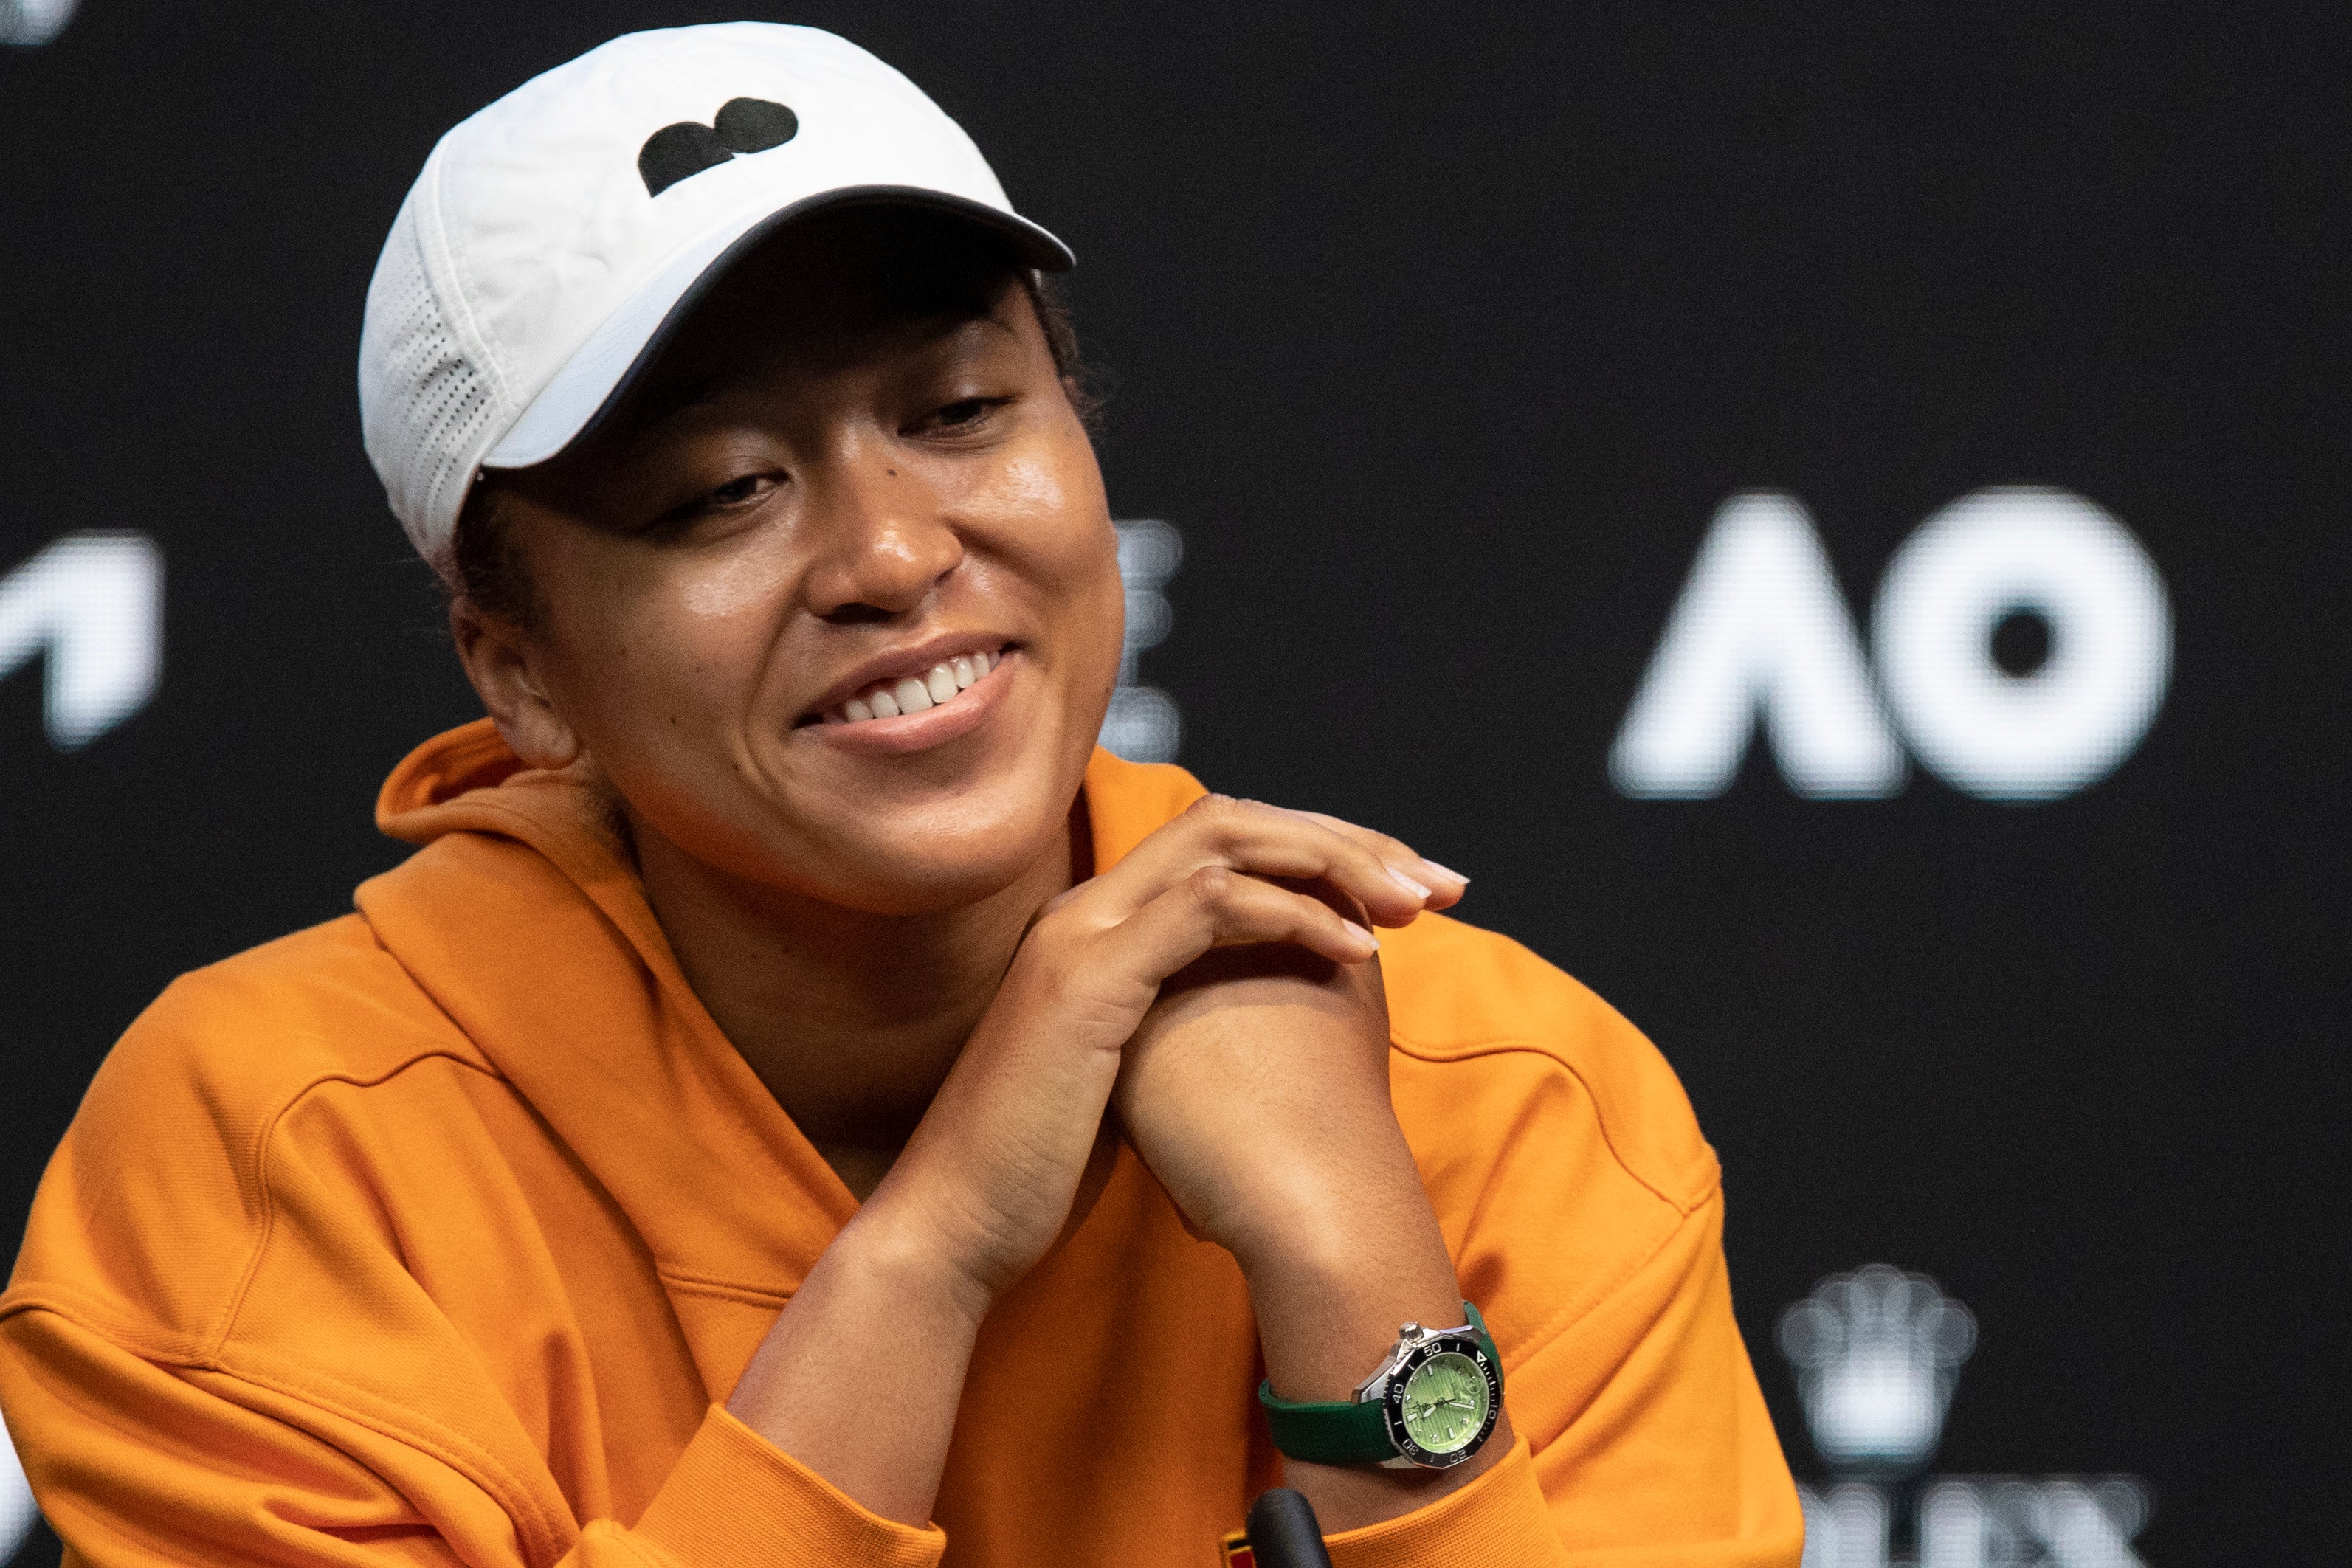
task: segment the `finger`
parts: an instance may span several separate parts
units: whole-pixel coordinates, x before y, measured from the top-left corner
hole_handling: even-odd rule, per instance
[[[1320,812],[1300,813],[1372,851],[1401,880],[1430,889],[1424,906],[1441,910],[1460,902],[1470,879],[1418,853],[1412,846],[1390,835]]]
[[[1328,857],[1328,869],[1316,879],[1338,895],[1342,915],[1360,911],[1374,924],[1388,926],[1404,926],[1442,895],[1426,882],[1418,856],[1391,838],[1324,814],[1244,801],[1249,810],[1329,835],[1329,841],[1345,847],[1333,852],[1318,838],[1317,844]],[[1241,870],[1270,875],[1250,861],[1236,860]],[[1458,902],[1458,894],[1444,902]]]
[[[1098,881],[1116,885],[1130,911],[1204,865],[1216,864],[1257,876],[1324,881],[1362,904],[1378,924],[1405,925],[1424,907],[1427,893],[1391,873],[1387,863],[1366,845],[1303,813],[1261,803],[1213,795],[1197,800],[1184,813],[1147,838],[1129,857]]]
[[[1148,902],[1108,936],[1127,949],[1122,956],[1158,982],[1194,961],[1213,947],[1255,943],[1293,943],[1338,963],[1355,964],[1370,958],[1378,948],[1377,939],[1369,929],[1339,915],[1324,903],[1218,864],[1204,865]]]

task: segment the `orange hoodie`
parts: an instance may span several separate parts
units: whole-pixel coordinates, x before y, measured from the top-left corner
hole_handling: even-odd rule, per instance
[[[184,977],[133,1025],[100,1070],[44,1179],[0,1316],[0,1405],[68,1563],[749,1568],[1069,1565],[1212,1568],[1251,1498],[1280,1474],[1255,1406],[1256,1339],[1243,1281],[1227,1253],[1195,1239],[1130,1151],[1087,1217],[992,1314],[976,1346],[933,1527],[920,1530],[872,1516],[721,1408],[749,1354],[856,1202],[721,1036],[683,979],[622,851],[582,789],[560,775],[526,773],[481,722],[421,747],[388,780],[378,810],[386,831],[426,847],[357,893],[358,912]],[[1518,1444],[1475,1482],[1413,1514],[1331,1538],[1337,1568],[1560,1564],[1795,1564],[1801,1515],[1729,1307],[1717,1167],[1672,1072],[1644,1039],[1581,986],[1505,938],[1427,915],[1385,939],[1395,1104],[1469,1294],[1498,1341]],[[1202,791],[1186,773],[1097,755],[1086,779],[1097,856],[1108,865]],[[890,1399],[890,1368],[872,1367],[872,1399]]]

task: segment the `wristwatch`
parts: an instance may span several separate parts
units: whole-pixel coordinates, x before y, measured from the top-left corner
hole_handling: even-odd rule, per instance
[[[1479,1453],[1499,1420],[1504,1391],[1500,1360],[1475,1304],[1464,1302],[1467,1322],[1457,1328],[1430,1329],[1411,1322],[1402,1325],[1396,1346],[1347,1402],[1296,1402],[1280,1399],[1265,1381],[1258,1392],[1276,1448],[1290,1458],[1326,1464],[1378,1464],[1387,1468],[1449,1468]]]

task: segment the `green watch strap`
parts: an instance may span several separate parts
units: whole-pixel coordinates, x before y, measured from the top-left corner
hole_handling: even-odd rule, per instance
[[[1395,1458],[1399,1450],[1389,1432],[1381,1400],[1313,1402],[1293,1402],[1276,1396],[1268,1380],[1262,1383],[1257,1397],[1265,1412],[1275,1448],[1288,1458],[1307,1462],[1339,1465],[1378,1463]],[[1499,1357],[1475,1303],[1464,1302],[1468,1322],[1478,1345],[1495,1367],[1498,1385],[1502,1373]]]
[[[1271,1393],[1270,1380],[1261,1384],[1258,1398],[1265,1410],[1275,1447],[1287,1458],[1303,1461],[1334,1465],[1377,1463],[1394,1457],[1398,1450],[1389,1434],[1382,1406],[1378,1402],[1295,1402],[1284,1400]]]

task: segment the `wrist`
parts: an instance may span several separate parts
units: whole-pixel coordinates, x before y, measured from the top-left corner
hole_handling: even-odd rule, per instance
[[[1390,1281],[1349,1270],[1270,1265],[1249,1280],[1265,1354],[1268,1384],[1278,1397],[1300,1403],[1351,1401],[1357,1386],[1381,1366],[1396,1347],[1401,1325],[1410,1321],[1429,1328],[1454,1328],[1467,1316],[1449,1263],[1444,1267],[1442,1289],[1425,1283],[1411,1295]],[[1307,1494],[1327,1532],[1352,1530],[1423,1508],[1475,1479],[1510,1449],[1513,1439],[1507,1411],[1497,1409],[1495,1427],[1477,1453],[1448,1469],[1387,1468],[1356,1458],[1346,1463],[1316,1462],[1285,1454],[1283,1481]],[[1304,1310],[1318,1298],[1325,1303],[1320,1313]],[[1333,1326],[1317,1333],[1318,1317]]]
[[[935,1224],[911,1201],[888,1201],[880,1190],[846,1224],[827,1249],[826,1259],[862,1273],[924,1318],[975,1334],[1000,1291],[982,1271],[966,1266]]]
[[[1448,1328],[1463,1322],[1462,1297],[1442,1238],[1424,1201],[1420,1205],[1426,1223],[1412,1224],[1408,1216],[1386,1224],[1346,1225],[1328,1217],[1254,1235],[1245,1253],[1237,1251],[1259,1328],[1269,1383],[1283,1398],[1301,1401],[1346,1400],[1391,1350],[1405,1322]]]
[[[966,1286],[888,1207],[856,1214],[826,1249],[768,1331],[725,1401],[730,1412],[774,1447],[871,1511],[903,1523],[921,1526],[930,1517],[982,1314]],[[889,1368],[889,1398],[874,1400],[872,1376],[877,1365]]]

